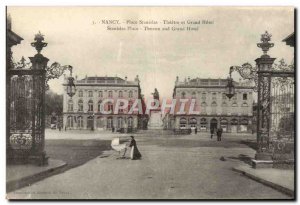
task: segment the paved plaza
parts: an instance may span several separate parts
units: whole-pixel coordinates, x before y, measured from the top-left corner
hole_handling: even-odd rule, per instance
[[[254,156],[255,150],[249,147],[250,142],[255,141],[255,135],[245,134],[229,134],[225,133],[221,142],[216,141],[216,136],[211,140],[208,133],[199,133],[195,135],[173,135],[169,132],[163,131],[140,131],[134,134],[142,156],[142,160],[118,159],[119,153],[110,149],[107,144],[114,137],[120,137],[121,142],[129,141],[129,135],[105,132],[75,131],[60,132],[55,130],[46,130],[46,150],[50,157],[54,156],[55,151],[50,151],[58,141],[64,142],[65,150],[69,149],[67,142],[76,141],[86,147],[91,146],[95,149],[107,149],[95,154],[83,163],[69,169],[64,172],[44,179],[29,186],[8,193],[8,198],[13,199],[23,198],[32,199],[287,199],[289,196],[248,178],[232,170],[233,167],[249,163],[249,159]],[[101,147],[102,141],[106,146]],[[65,152],[71,154],[75,152]]]

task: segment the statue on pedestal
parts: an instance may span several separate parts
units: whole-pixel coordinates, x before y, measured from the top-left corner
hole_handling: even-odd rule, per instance
[[[154,99],[158,100],[159,102],[159,93],[156,87],[153,94],[152,92],[152,94]]]

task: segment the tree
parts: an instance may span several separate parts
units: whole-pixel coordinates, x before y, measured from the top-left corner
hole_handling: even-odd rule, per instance
[[[58,115],[62,115],[63,109],[63,95],[60,95],[50,90],[48,90],[45,95],[45,109],[46,115],[50,115],[54,112]]]

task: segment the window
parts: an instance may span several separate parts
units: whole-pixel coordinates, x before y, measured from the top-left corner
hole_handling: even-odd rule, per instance
[[[83,117],[81,116],[80,115],[77,119],[77,127],[79,128],[83,128]]]
[[[129,101],[128,106],[128,112],[129,112],[133,105],[133,102],[131,101]]]
[[[121,108],[119,108],[118,112],[121,113],[123,113],[123,109]],[[124,103],[122,102],[120,102],[120,107],[123,107],[124,105]]]
[[[243,95],[243,100],[247,100],[247,94],[245,92]]]
[[[98,91],[98,97],[103,97],[103,92],[102,91]]]
[[[91,112],[93,111],[93,101],[91,100],[89,100],[88,105],[88,111]]]
[[[217,96],[216,93],[212,93],[212,100],[216,100],[217,97],[215,96]]]
[[[206,100],[206,93],[202,93],[202,98],[201,96],[202,100]]]
[[[78,93],[79,97],[83,97],[83,91],[81,89]]]
[[[196,97],[196,92],[192,92],[192,98],[195,99]]]
[[[67,127],[72,128],[73,126],[73,117],[72,116],[68,116],[67,119]]]
[[[119,97],[123,97],[123,92],[121,91],[119,91]]]
[[[133,119],[134,118],[130,117],[128,119],[128,127],[131,128],[133,127]]]
[[[211,108],[212,106],[211,110],[213,114],[215,114],[217,109],[217,103],[214,101],[213,103],[212,101]]]
[[[227,97],[225,93],[222,94],[222,99],[225,100],[227,99]]]
[[[112,128],[113,126],[113,120],[110,116],[108,119],[107,117],[107,128]]]
[[[118,128],[123,128],[123,118],[119,117],[118,119],[118,123],[117,126],[118,124]]]
[[[113,105],[110,101],[108,104],[108,111],[114,112],[113,111]]]
[[[113,95],[112,96],[112,91],[109,91],[108,93],[108,97],[112,97]]]
[[[98,107],[96,108],[98,108],[98,112],[101,112],[102,110],[102,104],[100,103],[102,103],[101,99],[98,103]]]
[[[68,102],[68,111],[73,111],[73,101],[70,99]]]
[[[205,102],[202,102],[201,105],[200,110],[202,113],[206,113],[206,109],[207,105]]]
[[[132,98],[133,96],[133,92],[131,91],[129,91],[129,98]]]
[[[88,95],[89,97],[93,97],[93,91],[88,91]]]
[[[237,100],[237,92],[232,98],[233,100]]]
[[[78,102],[78,111],[81,112],[83,111],[83,101],[80,99]]]
[[[184,93],[186,92],[182,92],[181,94],[181,98],[184,99],[186,94]]]

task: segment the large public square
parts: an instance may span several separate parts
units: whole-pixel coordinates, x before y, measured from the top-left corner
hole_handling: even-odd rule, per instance
[[[111,148],[110,144],[112,139],[116,137],[120,138],[121,143],[128,143],[131,135],[107,132],[77,131],[70,131],[46,130],[46,144],[45,149],[49,157],[65,161],[67,165],[62,171],[32,184],[8,193],[7,197],[11,199],[53,199],[53,195],[57,199],[179,199],[286,199],[290,197],[278,191],[246,177],[231,169],[236,166],[248,164],[255,154],[254,146],[256,138],[256,134],[238,134],[224,133],[221,142],[217,141],[215,136],[211,139],[209,133],[200,133],[188,135],[174,135],[171,131],[153,130],[138,131],[134,134],[139,149],[142,155],[142,160],[130,160],[128,151],[125,159],[119,159],[120,154]]]

